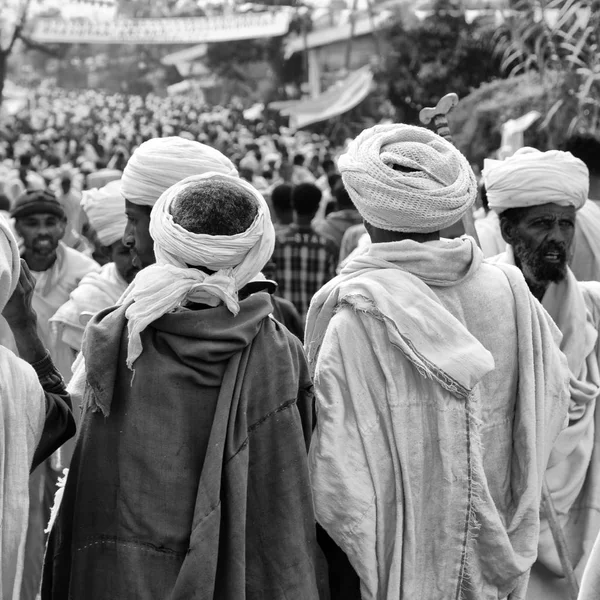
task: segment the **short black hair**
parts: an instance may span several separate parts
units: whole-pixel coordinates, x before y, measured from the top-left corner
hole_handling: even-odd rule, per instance
[[[580,133],[569,137],[563,144],[562,149],[571,153],[577,158],[583,161],[592,175],[600,175],[600,139],[592,134]]]
[[[318,210],[322,196],[321,190],[315,185],[311,183],[302,183],[292,189],[292,206],[295,212],[300,215],[314,215]]]
[[[230,236],[242,233],[250,227],[258,212],[257,200],[249,192],[234,184],[216,179],[215,181],[199,181],[185,187],[179,194],[171,206],[173,221],[192,233],[211,235],[225,235]]]
[[[333,192],[336,187],[341,180],[341,175],[338,173],[332,173],[327,177],[329,187],[332,192]]]
[[[334,186],[333,194],[336,200],[339,209],[345,209],[354,208],[354,204],[341,180]]]
[[[335,167],[335,162],[330,158],[325,158],[322,162],[322,167],[325,172],[326,172],[330,169]]]
[[[271,196],[271,203],[276,213],[284,213],[292,210],[292,186],[288,184],[279,184],[273,190]]]
[[[300,154],[296,154],[293,159],[293,164],[297,166],[301,166],[304,164],[305,160],[305,159],[304,155]]]
[[[530,207],[513,207],[515,208],[510,208],[504,211],[499,215],[500,221],[507,221],[514,225],[518,225],[527,213]]]

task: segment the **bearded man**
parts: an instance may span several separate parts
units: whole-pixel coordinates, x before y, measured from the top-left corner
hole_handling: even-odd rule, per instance
[[[73,387],[84,384],[83,420],[61,506],[47,547],[42,598],[102,600],[117,598],[171,599],[208,598],[233,600],[318,599],[316,538],[306,452],[312,430],[312,387],[300,342],[271,317],[270,295],[258,292],[241,299],[240,291],[257,276],[272,254],[275,236],[265,200],[249,183],[230,175],[209,174],[187,178],[164,192],[152,210],[149,228],[158,262],[139,272],[120,306],[100,313],[89,323],[83,347],[86,368],[75,375]]]
[[[552,444],[565,422],[568,398],[566,363],[555,342],[559,332],[529,292],[522,275],[513,267],[487,265],[473,238],[440,239],[440,230],[455,224],[472,205],[477,194],[476,179],[466,159],[452,144],[426,129],[403,125],[380,125],[362,132],[337,163],[346,188],[366,224],[373,243],[316,294],[308,313],[305,343],[315,380],[317,420],[309,461],[317,520],[349,560],[359,580],[360,590],[338,590],[334,598],[371,600],[523,598],[530,569],[536,557],[542,479]]]
[[[600,389],[600,345],[598,341],[598,330],[600,326],[600,282],[578,282],[568,265],[576,228],[576,212],[584,206],[588,198],[589,174],[584,163],[567,152],[555,151],[542,152],[525,147],[504,161],[486,161],[483,171],[490,207],[499,214],[502,234],[508,245],[507,252],[493,259],[498,263],[511,264],[520,267],[531,292],[542,304],[562,333],[561,349],[567,358],[571,375],[570,386],[569,426],[561,433],[552,450],[546,474],[547,481],[561,526],[567,539],[569,556],[575,567],[575,573],[580,580],[600,527],[600,455],[599,451],[600,433],[596,404]],[[547,520],[542,519],[538,561],[533,569],[527,599],[565,598],[567,594],[565,576]]]

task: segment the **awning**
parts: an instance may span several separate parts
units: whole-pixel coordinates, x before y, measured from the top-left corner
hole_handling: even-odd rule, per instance
[[[333,86],[322,94],[314,98],[297,102],[287,107],[281,109],[281,114],[290,116],[290,128],[297,129],[344,114],[362,102],[372,90],[373,80],[373,75],[369,66],[365,66],[349,75],[346,79]]]

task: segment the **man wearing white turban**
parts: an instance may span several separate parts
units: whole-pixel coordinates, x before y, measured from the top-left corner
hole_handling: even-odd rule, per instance
[[[53,453],[60,445],[75,433],[75,425],[70,411],[71,405],[63,379],[55,368],[37,333],[36,316],[31,309],[31,298],[35,282],[25,264],[21,264],[17,244],[4,218],[0,216],[0,309],[14,334],[21,359],[4,346],[0,346],[0,453],[2,468],[0,483],[0,596],[5,600],[20,600],[24,565],[29,503],[29,473]]]
[[[81,204],[102,252],[110,257],[110,261],[103,265],[100,271],[87,274],[70,294],[68,301],[59,308],[50,321],[55,329],[55,335],[71,348],[75,356],[80,351],[85,327],[91,316],[100,311],[116,304],[134,278],[138,270],[132,263],[132,258],[128,248],[121,242],[126,223],[124,202],[120,192],[121,188],[120,181],[116,180],[99,189],[84,191]]]
[[[174,599],[203,598],[284,600],[291,598],[319,600],[318,551],[306,453],[312,430],[312,387],[300,342],[270,316],[271,304],[268,293],[244,294],[244,285],[256,278],[273,251],[274,231],[265,200],[249,183],[227,174],[208,173],[187,178],[165,191],[152,210],[149,229],[154,240],[157,263],[139,272],[120,306],[100,313],[89,323],[82,348],[86,367],[82,425],[60,509],[50,536],[42,590],[43,599],[81,598],[103,600],[115,598]]]
[[[121,181],[121,191],[125,201],[125,208],[128,221],[123,240],[132,253],[135,267],[143,268],[154,263],[153,241],[149,233],[150,211],[163,192],[173,185],[190,176],[211,172],[235,176],[237,172],[232,162],[217,150],[204,144],[179,137],[167,137],[148,140],[139,146],[134,152],[125,167]]]
[[[580,580],[600,527],[600,429],[597,422],[600,417],[596,405],[600,390],[600,346],[598,335],[600,324],[600,282],[578,282],[567,264],[574,238],[576,212],[587,202],[589,181],[588,171],[583,162],[567,152],[554,151],[542,152],[526,147],[505,161],[487,161],[483,171],[490,207],[499,214],[502,234],[508,245],[506,253],[489,260],[499,263],[515,265],[521,269],[532,293],[542,304],[562,333],[561,349],[567,357],[570,374],[569,426],[560,434],[553,448],[545,475],[558,517],[558,522],[566,537],[576,576]],[[533,569],[527,596],[528,600],[562,598],[569,596],[565,576],[548,521],[543,517],[541,524],[538,559]]]
[[[473,238],[440,239],[440,230],[455,223],[472,205],[477,194],[475,177],[468,162],[453,145],[426,129],[402,125],[380,125],[362,132],[338,162],[344,185],[362,215],[373,243],[315,295],[308,313],[305,343],[315,381],[317,424],[311,445],[309,463],[317,520],[331,538],[328,548],[332,578],[347,585],[332,591],[332,598],[372,600],[522,598],[536,553],[542,480],[550,447],[564,423],[568,399],[565,359],[554,342],[559,333],[529,292],[517,269],[487,265]],[[335,576],[345,569],[346,577]]]

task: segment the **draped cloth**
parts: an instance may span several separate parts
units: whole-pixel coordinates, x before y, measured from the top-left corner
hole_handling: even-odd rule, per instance
[[[91,225],[96,233],[101,244],[105,246],[110,246],[122,238],[126,224],[125,207],[123,198],[120,192],[121,187],[120,180],[110,182],[103,187],[84,191],[81,201],[81,206],[85,212]]]
[[[188,177],[209,172],[214,172],[237,177],[237,170],[231,161],[216,149],[203,144],[176,136],[152,139],[145,142],[136,149],[125,167],[121,181],[121,192],[125,199],[135,204],[149,206],[153,206],[164,191],[176,183]]]
[[[435,232],[451,225],[459,220],[475,201],[477,193],[476,179],[466,158],[449,142],[425,128],[405,125],[390,124],[375,126],[362,132],[349,146],[347,152],[339,158],[338,165],[345,186],[357,209],[366,221],[381,229],[404,232]]]
[[[29,474],[35,450],[41,437],[45,415],[45,398],[34,369],[6,348],[0,345],[0,586],[0,597],[4,600],[19,600],[23,573],[29,505]],[[5,219],[0,216],[0,313],[15,290],[19,278],[20,264],[18,246]]]
[[[550,284],[542,300],[542,304],[559,328],[563,336],[560,347],[566,356],[571,375],[570,384],[569,426],[558,437],[550,456],[546,477],[559,520],[565,534],[577,577],[581,577],[600,527],[600,432],[596,407],[600,389],[600,351],[598,343],[598,328],[600,324],[600,282],[577,282],[570,268],[564,281]],[[528,598],[559,598],[564,591],[564,574],[548,523],[544,518],[541,525],[538,561],[546,570],[544,575],[533,573]],[[509,245],[506,253],[495,258],[499,263],[514,264],[514,253]]]
[[[355,259],[315,296],[307,317],[306,348],[316,387],[317,424],[310,452],[310,467],[317,520],[346,554],[360,579],[362,600],[391,600],[419,598],[524,599],[529,569],[536,559],[542,479],[551,447],[565,421],[568,400],[566,362],[556,345],[561,335],[529,291],[521,273],[515,268],[486,265],[472,238],[418,244],[410,241],[374,245]],[[504,318],[502,329],[494,324]]]
[[[486,158],[484,162],[483,176],[490,208],[499,213],[511,208],[521,208],[553,203],[563,206],[574,206],[577,211],[583,206],[587,199],[589,190],[589,172],[583,161],[574,157],[571,153],[554,150],[543,152],[533,148],[527,147],[519,149],[513,156],[502,161]]]
[[[142,352],[141,333],[151,323],[162,315],[171,311],[186,301],[215,306],[223,303],[232,314],[237,315],[239,311],[238,290],[258,275],[273,253],[275,237],[268,206],[260,193],[248,183],[237,177],[212,173],[187,178],[168,189],[160,198],[152,210],[150,225],[150,234],[154,240],[157,263],[140,271],[122,299],[123,303],[134,300],[127,310],[129,341],[127,363],[130,368]],[[173,203],[184,190],[192,184],[213,180],[220,180],[242,189],[253,197],[257,206],[257,216],[245,232],[231,236],[198,234],[190,232],[174,222],[170,210]],[[215,272],[208,274],[192,267],[201,266]]]
[[[51,323],[54,327],[57,338],[66,344],[77,353],[80,351],[85,327],[90,318],[98,312],[116,304],[127,288],[127,282],[121,277],[113,261],[103,266],[99,273],[93,272],[86,275],[71,293],[68,301],[59,308],[51,319]]]

